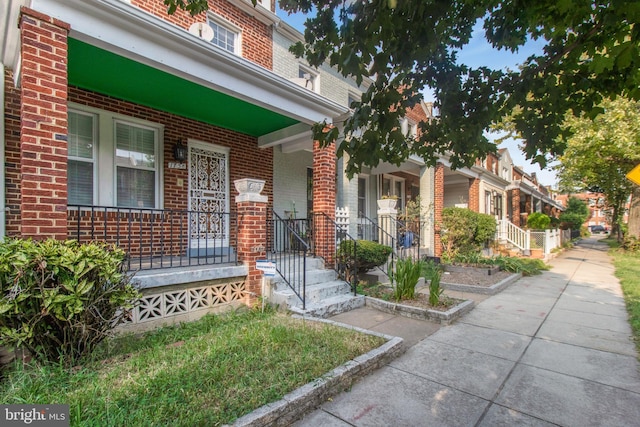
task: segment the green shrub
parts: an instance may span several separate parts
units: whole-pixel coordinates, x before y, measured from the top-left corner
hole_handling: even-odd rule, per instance
[[[103,244],[82,244],[72,241],[63,242],[50,239],[42,242],[14,239],[8,239],[0,243],[0,284],[1,288],[0,311],[0,345],[26,348],[40,361],[61,361],[66,364],[73,363],[93,350],[109,333],[115,326],[123,321],[139,294],[130,283],[130,277],[124,273],[123,262],[126,256],[125,251]]]
[[[540,230],[547,229],[551,225],[551,220],[549,216],[543,213],[539,212],[534,212],[529,215],[527,219],[527,226],[529,229]]]
[[[462,254],[464,255],[480,251],[488,240],[492,239],[496,231],[496,222],[494,217],[490,215],[477,213],[465,208],[448,207],[443,209],[443,215],[441,233],[441,240],[443,247],[443,257],[446,260],[453,260],[457,255]]]
[[[336,255],[338,262],[344,264],[348,269],[356,274],[365,272],[375,267],[380,266],[387,262],[392,251],[391,247],[371,241],[363,240],[343,240],[339,246]]]
[[[525,276],[529,276],[541,274],[542,270],[548,270],[549,268],[541,259],[523,258],[499,256],[492,259],[494,264],[499,265],[502,270],[514,273],[521,273]]]
[[[397,261],[395,273],[393,275],[393,279],[395,283],[394,293],[394,297],[396,301],[403,299],[413,299],[415,296],[415,288],[421,276],[424,261],[415,261],[410,257]]]

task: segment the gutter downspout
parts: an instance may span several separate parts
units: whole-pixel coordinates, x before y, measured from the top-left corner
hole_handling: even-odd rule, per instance
[[[5,68],[4,64],[0,63],[0,75],[2,78],[2,82],[0,85],[0,240],[3,240],[6,233],[5,188],[5,140],[5,86],[4,84]]]

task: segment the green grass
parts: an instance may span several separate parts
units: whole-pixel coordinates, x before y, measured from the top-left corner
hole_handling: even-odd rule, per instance
[[[156,425],[188,426],[201,425],[214,426],[233,422],[237,418],[267,403],[275,401],[300,386],[310,382],[345,362],[382,344],[383,339],[315,322],[297,320],[274,312],[244,311],[218,316],[207,316],[200,321],[163,329],[140,336],[128,336],[106,341],[88,362],[71,370],[66,370],[59,366],[16,366],[0,384],[0,404],[30,403],[35,404],[65,403],[70,405],[71,425],[93,426]]]
[[[615,268],[615,275],[620,281],[624,296],[629,317],[629,321],[632,329],[637,349],[640,351],[640,252],[630,252],[622,250],[615,239],[606,238],[606,241],[612,249],[608,252],[613,258],[613,264]]]

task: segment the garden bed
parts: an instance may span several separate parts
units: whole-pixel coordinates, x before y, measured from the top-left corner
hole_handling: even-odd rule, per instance
[[[465,273],[470,274],[490,276],[494,275],[500,272],[500,267],[496,265],[488,265],[472,266],[468,265],[448,264],[443,264],[442,266],[445,272]]]
[[[436,321],[442,324],[448,324],[457,319],[472,309],[474,304],[472,300],[463,300],[446,297],[440,298],[444,303],[437,307],[429,306],[428,299],[428,295],[420,293],[416,293],[416,298],[412,300],[401,300],[400,302],[390,301],[370,296],[365,296],[365,305],[387,313],[396,314],[415,319]]]
[[[474,275],[467,272],[463,273],[444,273],[441,280],[441,284],[445,289],[449,290],[482,294],[487,295],[493,295],[500,292],[513,283],[522,277],[522,273],[512,273],[504,271],[500,271],[496,274],[492,275]]]

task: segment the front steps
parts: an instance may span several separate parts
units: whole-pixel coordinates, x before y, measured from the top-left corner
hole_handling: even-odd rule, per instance
[[[306,262],[307,266],[306,273],[306,305],[303,311],[302,306],[302,301],[288,286],[281,277],[277,276],[272,280],[269,298],[270,302],[278,305],[285,306],[294,313],[324,318],[364,306],[364,295],[354,296],[349,284],[344,281],[338,279],[335,271],[324,268],[324,263],[322,259],[309,257]]]

